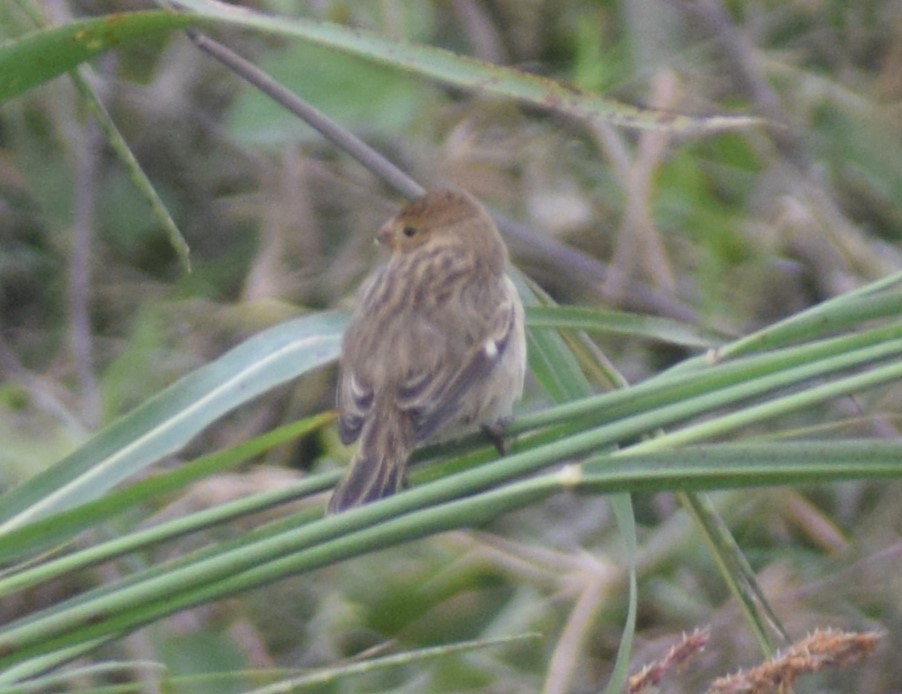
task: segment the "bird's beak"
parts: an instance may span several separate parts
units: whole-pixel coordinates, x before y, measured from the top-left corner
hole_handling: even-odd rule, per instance
[[[384,246],[389,246],[393,235],[393,228],[390,222],[383,225],[377,234],[375,239],[376,243],[382,244]]]

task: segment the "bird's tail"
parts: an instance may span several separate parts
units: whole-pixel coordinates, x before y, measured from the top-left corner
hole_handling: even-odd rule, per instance
[[[327,514],[333,514],[392,495],[404,485],[407,460],[412,450],[412,432],[407,418],[396,413],[391,416],[375,418],[365,425],[361,434],[359,448],[344,479],[337,485],[328,503]]]

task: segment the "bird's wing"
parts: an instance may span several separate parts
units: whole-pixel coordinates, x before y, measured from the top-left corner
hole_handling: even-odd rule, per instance
[[[372,406],[374,399],[374,391],[372,386],[369,382],[362,380],[362,376],[355,374],[354,369],[344,365],[338,389],[339,435],[343,444],[348,445],[356,440],[359,436],[364,422]]]
[[[463,352],[437,362],[411,374],[397,394],[397,403],[400,408],[411,413],[413,421],[416,440],[422,442],[430,440],[447,424],[455,421],[467,411],[466,399],[473,389],[478,389],[502,359],[517,328],[517,310],[513,298],[506,294],[487,323],[484,336],[466,348]]]
[[[389,312],[379,300],[382,285],[378,280],[372,283],[372,291],[364,291],[358,320],[353,320],[343,343],[342,370],[338,391],[339,425],[340,438],[345,445],[357,440],[367,419],[370,415],[377,397],[391,397],[395,406],[410,417],[415,441],[422,442],[431,439],[447,424],[466,414],[465,397],[471,389],[476,388],[486,379],[502,358],[517,327],[518,316],[517,299],[507,290],[500,291],[489,316],[474,315],[466,325],[456,325],[440,312],[425,315],[416,309]]]
[[[393,314],[364,313],[365,319],[351,325],[345,337],[341,362],[342,368],[338,390],[339,430],[341,441],[347,445],[359,437],[366,421],[372,414],[376,398],[389,399],[397,410],[406,413],[414,421],[420,418],[424,405],[434,397],[439,385],[451,377],[454,366],[460,364],[466,349],[464,336],[453,335],[429,318],[412,311],[403,311]]]

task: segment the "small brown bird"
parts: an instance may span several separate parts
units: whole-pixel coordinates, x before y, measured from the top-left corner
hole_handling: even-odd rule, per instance
[[[417,446],[482,426],[494,430],[508,421],[514,403],[522,394],[526,363],[523,308],[515,287],[505,273],[507,250],[490,215],[474,197],[459,190],[434,190],[403,207],[377,234],[377,241],[391,250],[391,259],[365,282],[358,293],[356,308],[342,342],[338,396],[340,438],[346,445],[359,439],[360,443],[345,479],[338,484],[327,507],[331,514],[393,494],[404,484],[407,460]]]

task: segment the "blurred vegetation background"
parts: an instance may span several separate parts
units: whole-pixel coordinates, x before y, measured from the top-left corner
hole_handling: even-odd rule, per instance
[[[666,316],[730,335],[739,335],[902,268],[902,10],[899,0],[829,1],[383,0],[379,2],[263,0],[241,3],[263,11],[339,22],[542,74],[622,101],[684,114],[754,113],[786,126],[704,135],[629,132],[443,86],[295,41],[236,31],[214,34],[383,152],[426,185],[456,184],[529,228],[509,241],[514,264],[558,301]],[[265,327],[307,312],[345,306],[363,277],[380,259],[371,237],[400,200],[384,184],[174,32],[103,54],[93,62],[98,92],[190,244],[193,271],[186,274],[173,248],[64,78],[3,105],[0,124],[0,485],[9,488],[70,452],[96,431],[177,379]],[[110,646],[105,655],[165,663],[171,675],[328,665],[371,648],[410,648],[530,630],[544,639],[348,681],[348,691],[533,691],[555,683],[551,662],[570,691],[597,691],[607,679],[626,612],[623,546],[605,498],[560,495],[475,531],[448,533],[368,556],[167,619]],[[889,643],[865,665],[821,680],[811,691],[898,692],[902,665],[894,655],[902,628],[902,512],[899,483],[853,483],[721,493],[716,500],[782,619],[795,637],[817,626],[887,630]],[[672,495],[634,496],[639,526],[640,610],[634,669],[667,651],[683,631],[711,624],[711,644],[693,671],[669,691],[698,691],[714,677],[760,659],[708,555]],[[147,512],[156,520],[284,484],[308,471],[338,465],[348,458],[330,427],[234,472],[207,479]],[[226,446],[333,406],[334,372],[330,367],[241,409],[203,432],[178,459]],[[898,387],[832,403],[825,433],[898,438],[902,393]],[[686,357],[685,350],[637,339],[603,337],[597,345],[632,384]],[[152,8],[146,1],[47,0],[38,5],[54,25],[96,14]],[[34,28],[14,3],[0,6],[0,35],[8,40]],[[26,596],[34,608],[86,587],[58,582]],[[781,427],[817,432],[827,417],[821,410],[796,414]],[[557,641],[575,612],[586,619],[570,645]],[[100,584],[120,571],[113,562],[81,577]],[[545,396],[531,383],[523,410],[541,409]],[[141,559],[151,565],[184,548],[166,547]],[[11,619],[22,606],[8,603],[0,619]],[[227,679],[216,691],[243,690]]]

